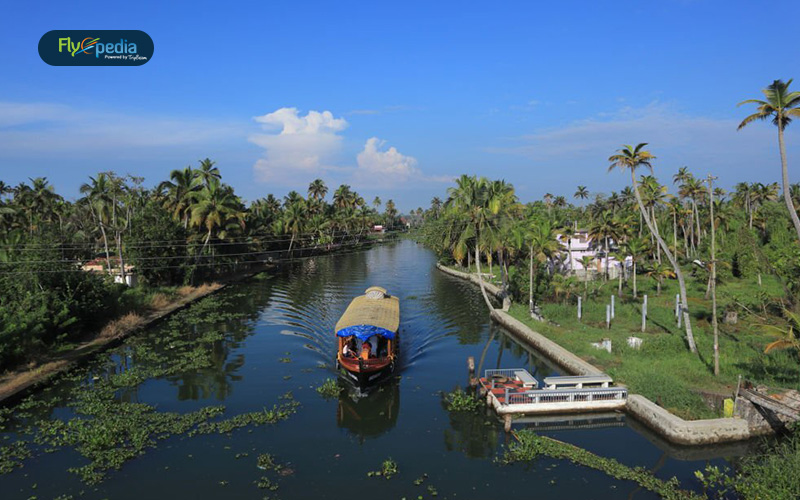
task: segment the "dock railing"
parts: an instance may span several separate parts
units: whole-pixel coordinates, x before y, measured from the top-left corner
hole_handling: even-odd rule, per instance
[[[504,400],[506,404],[510,405],[519,404],[540,404],[602,401],[627,400],[627,389],[623,388],[593,388],[591,389],[564,389],[558,390],[544,389],[521,392],[506,392]]]

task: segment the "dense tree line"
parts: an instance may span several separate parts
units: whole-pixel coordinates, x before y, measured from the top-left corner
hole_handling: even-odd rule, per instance
[[[36,178],[13,187],[0,183],[0,368],[22,360],[59,342],[73,340],[134,306],[140,296],[153,287],[195,284],[279,258],[308,255],[362,242],[374,224],[396,225],[398,212],[392,199],[384,204],[376,197],[371,206],[348,185],[340,185],[327,201],[328,188],[322,179],[312,181],[305,196],[293,190],[280,200],[271,194],[247,205],[222,178],[219,168],[207,158],[196,168],[188,167],[170,172],[169,179],[148,190],[140,178],[101,171],[80,187],[80,198],[72,202],[57,194],[46,178]],[[131,268],[141,284],[137,291],[114,282],[113,276],[124,282]],[[92,260],[99,261],[104,272],[85,272],[80,266]]]

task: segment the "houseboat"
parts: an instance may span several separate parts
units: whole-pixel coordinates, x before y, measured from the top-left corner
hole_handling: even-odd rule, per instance
[[[370,383],[395,370],[398,350],[398,337],[400,317],[399,302],[398,298],[388,294],[384,288],[374,286],[367,289],[364,294],[353,299],[336,325],[335,332],[337,339],[337,368],[343,368],[361,387]]]

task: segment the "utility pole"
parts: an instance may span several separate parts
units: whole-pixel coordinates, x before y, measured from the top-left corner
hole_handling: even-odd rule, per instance
[[[719,376],[719,338],[717,314],[716,293],[716,271],[715,248],[715,222],[714,209],[713,186],[713,180],[717,178],[709,174],[707,179],[710,204],[711,230],[711,284],[712,306],[712,321],[713,331],[714,353],[714,375]]]

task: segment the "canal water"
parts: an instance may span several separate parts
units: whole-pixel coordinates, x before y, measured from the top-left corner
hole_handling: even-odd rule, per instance
[[[541,498],[648,499],[656,496],[631,482],[615,480],[600,472],[545,456],[530,464],[501,465],[497,460],[510,441],[500,422],[488,415],[447,412],[442,393],[467,385],[466,357],[483,358],[483,368],[524,366],[539,378],[558,371],[490,322],[478,288],[435,270],[435,255],[410,240],[403,240],[352,253],[309,258],[231,287],[173,316],[35,395],[4,417],[0,446],[23,442],[31,456],[18,461],[23,465],[0,477],[1,498],[278,498],[285,499],[332,498]],[[401,360],[396,377],[368,394],[361,394],[335,373],[333,327],[351,299],[371,285],[380,285],[401,299]],[[720,465],[747,450],[738,446],[698,449],[670,447],[633,420],[614,415],[570,422],[536,422],[540,432],[632,466],[642,466],[664,479],[676,476],[684,489],[699,490],[693,472],[709,464]],[[283,421],[196,433],[180,430],[161,415],[188,415],[210,406],[225,408],[211,422],[270,409],[276,405],[295,410]],[[154,428],[149,436],[129,438],[148,442],[132,458],[115,462],[114,455],[93,454],[94,439],[112,440],[126,429],[125,418],[141,418]],[[110,462],[99,482],[83,477],[79,471],[94,455]],[[99,411],[107,411],[119,427],[83,427]],[[397,464],[398,473],[389,480],[371,474],[389,457]],[[331,378],[343,389],[338,397],[325,398],[315,389]],[[258,456],[269,453],[281,470],[259,469]],[[98,396],[108,380],[116,380],[109,403]],[[213,339],[189,350],[184,347],[205,336]]]

